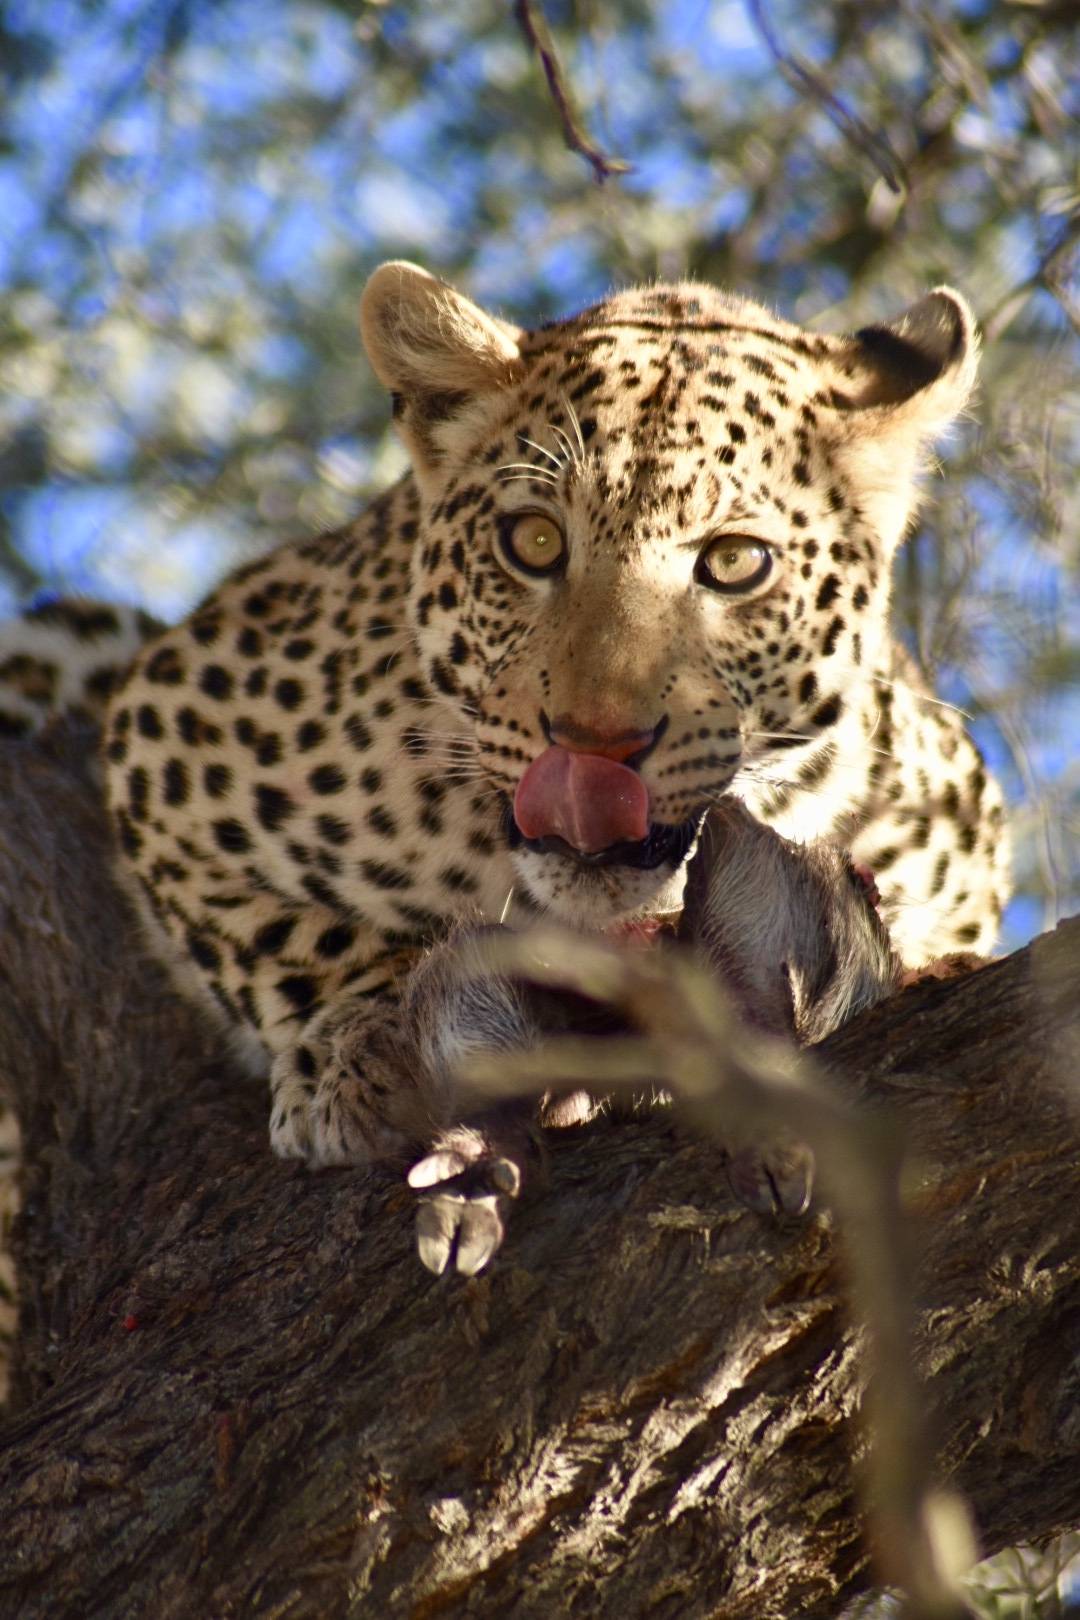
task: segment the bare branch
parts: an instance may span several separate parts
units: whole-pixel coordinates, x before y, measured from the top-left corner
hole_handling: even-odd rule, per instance
[[[1001,337],[1023,309],[1033,293],[1039,290],[1048,291],[1057,301],[1075,331],[1080,334],[1080,300],[1076,291],[1080,266],[1080,208],[1076,208],[1066,219],[1056,239],[1044,253],[1032,273],[1008,292],[984,318],[983,328],[986,341],[991,344]]]
[[[810,65],[785,48],[762,0],[747,0],[749,13],[771,55],[783,74],[797,89],[808,92],[819,102],[829,119],[843,136],[872,162],[889,188],[898,195],[907,190],[907,177],[904,165],[882,133],[873,130],[844,104]]]
[[[906,1620],[951,1620],[966,1613],[957,1582],[973,1561],[975,1541],[965,1502],[934,1486],[922,1396],[912,1357],[912,1273],[900,1187],[904,1142],[893,1122],[859,1116],[834,1093],[816,1062],[786,1042],[752,1031],[740,1022],[715,979],[688,954],[637,953],[546,925],[519,936],[493,934],[481,947],[491,970],[610,1003],[643,1030],[643,1038],[598,1042],[568,1037],[522,1054],[489,1054],[472,1059],[466,1078],[492,1095],[531,1094],[549,1084],[640,1087],[645,1080],[668,1088],[700,1129],[723,1144],[733,1137],[797,1137],[812,1150],[844,1235],[857,1305],[868,1332],[870,1366],[867,1399],[873,1441],[866,1484],[871,1530],[885,1580],[910,1594]]]
[[[832,1220],[820,1212],[793,1226],[739,1211],[724,1186],[723,1155],[662,1112],[548,1133],[550,1185],[522,1210],[491,1273],[433,1280],[416,1265],[409,1194],[395,1174],[363,1169],[306,1175],[265,1152],[265,1098],[225,1070],[217,1039],[147,963],[108,872],[105,816],[84,771],[86,736],[0,749],[0,1026],[0,1073],[18,1105],[26,1145],[25,1200],[16,1235],[22,1312],[16,1402],[0,1447],[0,1610],[32,1620],[86,1620],[87,1613],[180,1620],[228,1613],[347,1620],[394,1614],[619,1617],[649,1608],[688,1620],[789,1620],[793,1614],[835,1615],[868,1584],[867,1559],[852,1501],[850,1428],[865,1396],[866,1354],[849,1328]],[[827,1108],[856,1097],[872,1122],[902,1118],[919,1176],[904,1216],[918,1222],[915,1351],[933,1400],[940,1475],[974,1504],[987,1551],[1052,1534],[1080,1519],[1073,1343],[1080,1261],[1074,1230],[1080,1168],[1068,1078],[1076,1071],[1080,922],[979,973],[910,988],[833,1036],[814,1058],[829,1065]],[[784,1106],[816,1107],[792,1080]]]
[[[598,183],[603,183],[607,178],[632,171],[632,165],[620,159],[608,156],[589,136],[577,110],[545,18],[531,0],[514,0],[514,14],[526,39],[539,58],[561,123],[567,146],[584,157],[591,166]]]

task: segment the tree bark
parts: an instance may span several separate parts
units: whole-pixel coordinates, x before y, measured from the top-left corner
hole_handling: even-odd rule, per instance
[[[22,1302],[13,1412],[0,1439],[0,1614],[15,1617],[216,1617],[657,1616],[677,1620],[833,1616],[872,1579],[855,1505],[852,1458],[865,1444],[858,1420],[864,1361],[847,1313],[842,1243],[827,1212],[782,1225],[740,1210],[728,1193],[717,1146],[695,1139],[670,1112],[549,1133],[550,1184],[515,1212],[505,1249],[479,1278],[429,1277],[414,1256],[412,1198],[390,1170],[305,1172],[269,1156],[263,1092],[233,1074],[219,1042],[144,957],[106,863],[104,821],[84,768],[89,735],[63,730],[36,744],[7,744],[0,769],[0,1068],[17,1106],[25,1138],[24,1208],[15,1233]],[[917,1341],[942,1476],[970,1496],[986,1551],[1080,1524],[1080,1156],[1076,1151],[1080,921],[969,977],[914,985],[817,1049],[838,1085],[906,1133],[919,1260]]]

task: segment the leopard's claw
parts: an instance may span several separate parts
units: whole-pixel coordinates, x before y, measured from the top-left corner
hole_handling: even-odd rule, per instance
[[[417,1209],[416,1236],[419,1257],[427,1269],[441,1276],[452,1260],[458,1273],[472,1277],[487,1265],[504,1240],[509,1203],[517,1196],[521,1183],[520,1169],[510,1159],[492,1155],[467,1164],[460,1153],[446,1149],[432,1152],[411,1168],[408,1179],[411,1186],[424,1190]]]

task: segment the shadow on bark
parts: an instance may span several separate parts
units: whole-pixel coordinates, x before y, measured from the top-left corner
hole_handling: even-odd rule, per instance
[[[139,952],[125,906],[107,875],[102,818],[83,768],[91,736],[61,729],[39,744],[6,744],[0,769],[0,1071],[22,1118],[27,1164],[16,1242],[22,1322],[12,1413],[0,1437],[0,1613],[14,1617],[240,1617],[633,1616],[770,1620],[833,1615],[871,1578],[853,1500],[862,1360],[847,1317],[842,1256],[827,1214],[785,1227],[740,1211],[727,1192],[720,1153],[667,1115],[551,1133],[549,1187],[519,1210],[497,1263],[478,1279],[431,1278],[414,1259],[412,1199],[396,1175],[380,1171],[303,1172],[268,1155],[263,1092],[232,1075],[217,1043]],[[986,1552],[1080,1523],[1080,1165],[1074,1104],[1080,1056],[1080,921],[975,975],[909,989],[818,1048],[844,1092],[892,1115],[907,1137],[919,1266],[917,1340],[943,1478],[970,1496]]]

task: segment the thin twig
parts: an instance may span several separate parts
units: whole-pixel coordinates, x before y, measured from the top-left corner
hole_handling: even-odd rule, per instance
[[[982,324],[985,339],[989,344],[1000,338],[1016,318],[1034,292],[1044,289],[1056,299],[1075,331],[1080,332],[1080,307],[1073,291],[1080,262],[1077,245],[1080,234],[1080,209],[1076,209],[1067,217],[1056,241],[1044,252],[1032,273],[1007,293],[986,316]]]
[[[591,140],[576,109],[546,21],[530,0],[515,0],[514,13],[527,41],[539,57],[562,127],[567,146],[584,157],[592,167],[597,182],[601,183],[611,176],[631,172],[632,165],[620,159],[609,156]]]
[[[873,1443],[867,1493],[872,1534],[884,1578],[906,1590],[905,1620],[948,1620],[968,1614],[956,1583],[974,1547],[966,1504],[933,1484],[921,1393],[911,1352],[911,1260],[905,1233],[900,1187],[901,1147],[893,1124],[856,1115],[830,1087],[812,1060],[788,1043],[743,1027],[713,975],[689,957],[621,951],[612,944],[538,926],[522,935],[496,934],[483,941],[480,954],[492,971],[557,989],[570,989],[614,1007],[644,1034],[599,1042],[566,1036],[520,1054],[476,1055],[462,1078],[490,1094],[534,1094],[552,1085],[659,1085],[671,1091],[695,1124],[722,1141],[734,1128],[743,1140],[783,1134],[810,1147],[843,1233],[856,1299],[867,1330],[870,1366],[866,1400]]]
[[[817,72],[801,58],[786,50],[766,9],[765,0],[747,0],[748,11],[774,61],[788,80],[798,89],[809,92],[818,102],[839,132],[872,162],[890,189],[898,196],[908,189],[905,167],[883,134],[873,130],[835,95]]]

